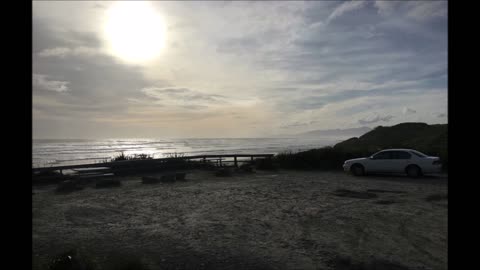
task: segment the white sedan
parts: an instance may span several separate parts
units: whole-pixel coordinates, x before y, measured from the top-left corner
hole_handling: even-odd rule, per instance
[[[428,156],[418,151],[410,149],[386,149],[373,154],[371,157],[346,160],[343,165],[344,170],[358,176],[368,173],[405,173],[411,177],[417,177],[424,174],[435,173],[441,173],[441,165],[439,157]]]

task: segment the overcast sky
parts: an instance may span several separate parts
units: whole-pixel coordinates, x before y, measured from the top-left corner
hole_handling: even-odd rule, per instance
[[[165,23],[164,46],[154,60],[143,62],[129,62],[113,52],[104,30],[108,11],[115,2],[42,2],[33,2],[33,49],[32,54],[33,138],[122,138],[131,137],[152,138],[175,137],[258,137],[289,134],[318,129],[388,126],[403,122],[447,123],[447,25],[447,1],[336,1],[188,2],[151,2],[151,8]],[[152,36],[161,35],[154,29]]]

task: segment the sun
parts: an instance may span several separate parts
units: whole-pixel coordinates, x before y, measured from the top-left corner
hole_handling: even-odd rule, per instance
[[[151,61],[158,57],[165,45],[166,33],[166,29],[165,24],[161,16],[146,2],[128,2],[115,2],[108,10],[106,16],[106,21],[104,29],[105,35],[108,45],[108,50],[114,55],[127,62],[134,63],[142,63]]]

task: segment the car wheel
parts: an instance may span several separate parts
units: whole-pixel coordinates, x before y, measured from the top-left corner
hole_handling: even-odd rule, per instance
[[[421,170],[418,166],[414,165],[413,165],[406,167],[406,172],[409,177],[416,178],[420,177],[422,173],[421,174]]]
[[[351,170],[352,174],[356,176],[363,176],[365,172],[363,166],[358,164],[354,164],[356,165],[352,165]]]

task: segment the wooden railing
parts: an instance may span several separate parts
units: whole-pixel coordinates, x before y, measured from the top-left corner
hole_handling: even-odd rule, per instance
[[[32,168],[32,173],[59,171],[62,175],[64,170],[86,169],[89,168],[96,171],[109,171],[115,168],[131,168],[137,165],[144,168],[149,166],[154,167],[165,162],[172,161],[184,161],[197,160],[205,163],[215,161],[214,165],[219,166],[224,166],[225,163],[233,163],[233,166],[238,167],[239,158],[250,158],[250,162],[257,158],[266,158],[264,159],[272,158],[275,154],[224,154],[220,155],[202,155],[178,157],[163,158],[153,159],[131,160],[118,161],[98,163],[59,166],[43,167]],[[233,159],[233,161],[224,160],[227,158]]]

